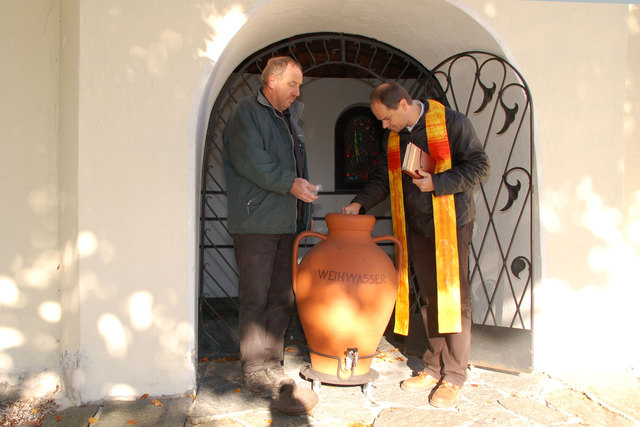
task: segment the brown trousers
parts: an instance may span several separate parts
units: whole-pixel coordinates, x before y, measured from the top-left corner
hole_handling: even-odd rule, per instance
[[[292,234],[278,235],[237,235],[233,235],[235,257],[239,272],[239,290],[240,304],[239,317],[241,365],[244,374],[281,365],[284,353],[284,337],[293,309],[294,298],[292,286],[292,257],[293,245],[296,235]]]
[[[425,371],[436,378],[442,378],[451,383],[462,386],[466,380],[466,370],[469,360],[471,340],[471,310],[469,276],[469,251],[473,229],[473,221],[457,229],[460,276],[461,309],[462,331],[458,333],[438,334],[437,307],[436,259],[434,237],[427,237],[409,232],[408,237],[408,246],[410,258],[416,275],[422,300],[422,316],[428,339],[428,347],[423,356],[425,364]]]

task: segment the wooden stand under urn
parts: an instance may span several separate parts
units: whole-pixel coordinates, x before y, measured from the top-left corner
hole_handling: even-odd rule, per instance
[[[394,242],[396,246],[396,264],[400,266],[403,255],[399,241],[394,236],[370,236],[376,219],[369,215],[349,215],[330,213],[325,217],[328,228],[328,235],[310,231],[303,232],[295,239],[293,255],[293,287],[299,314],[310,352],[311,366],[303,367],[300,372],[303,377],[313,381],[313,388],[317,390],[321,383],[340,385],[363,385],[363,390],[366,394],[379,374],[371,368],[371,363],[377,352],[378,345],[393,311],[398,285],[398,273],[391,259],[376,243],[387,240]],[[301,239],[313,237],[323,240],[309,251],[298,265],[298,247]]]

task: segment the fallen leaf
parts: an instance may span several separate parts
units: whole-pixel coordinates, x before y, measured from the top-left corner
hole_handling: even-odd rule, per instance
[[[284,350],[287,352],[295,352],[295,349],[289,347],[285,347]]]
[[[163,404],[159,401],[156,399],[152,399],[152,403],[156,406],[163,406]]]
[[[55,420],[59,422],[60,421],[62,421],[63,417],[61,416],[56,416]]]
[[[35,409],[31,409],[31,412],[35,414],[38,413],[38,409],[34,408]]]
[[[90,424],[94,424],[98,422],[98,419],[94,418],[95,417],[91,417],[88,419],[88,423]]]
[[[133,420],[128,420],[128,424],[130,425],[134,425],[137,424],[137,421]]]
[[[241,388],[236,388],[238,389],[234,390],[234,393],[238,393],[241,392]]]
[[[147,393],[143,394],[140,398],[140,400],[142,400],[147,399],[149,395],[147,394],[149,393]]]
[[[394,348],[392,351],[392,352],[396,352],[400,350],[398,348]]]
[[[403,361],[405,360],[401,357],[396,357],[396,360]]]
[[[375,357],[382,361],[387,362],[391,360],[391,356],[383,352],[381,352]]]

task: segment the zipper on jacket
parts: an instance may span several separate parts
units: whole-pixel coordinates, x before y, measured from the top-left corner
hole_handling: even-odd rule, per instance
[[[282,121],[290,137],[291,141],[291,152],[293,160],[294,165],[294,169],[296,172],[297,177],[297,163],[295,153],[295,141],[293,136],[289,130],[289,127],[286,122],[285,123],[286,118],[277,113],[274,107],[270,104],[264,104],[258,100],[259,103],[268,107],[271,108],[273,114]],[[297,231],[297,211],[298,199],[294,197],[295,201],[294,208],[294,213],[293,230]],[[307,229],[309,229],[310,214],[306,222],[305,227]],[[301,213],[304,217],[304,201],[301,208],[302,209]],[[251,203],[251,199],[247,205],[247,212],[249,209],[249,204]]]
[[[294,166],[294,171],[296,171],[296,177],[297,175],[297,163],[295,153],[295,141],[293,136],[289,130],[289,127],[286,122],[285,123],[286,118],[277,114],[275,109],[271,106],[273,114],[282,121],[290,137],[291,143],[291,152],[293,160]],[[298,199],[294,196],[295,201],[294,208],[294,215],[293,228],[294,232],[297,231],[297,211]],[[304,202],[303,202],[301,214],[302,216],[304,212]]]

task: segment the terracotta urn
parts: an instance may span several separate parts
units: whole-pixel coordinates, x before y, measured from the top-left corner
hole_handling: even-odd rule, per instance
[[[396,262],[399,266],[403,255],[399,241],[393,236],[372,237],[371,233],[376,219],[369,215],[349,215],[330,213],[325,217],[328,228],[327,235],[311,231],[302,232],[295,241],[293,256],[293,285],[298,311],[310,352],[311,368],[317,372],[342,379],[347,379],[367,374],[393,310],[398,286],[398,273],[390,257],[376,243],[387,239],[396,244]],[[308,237],[315,237],[323,240],[309,250],[298,265],[298,247],[301,240]]]

